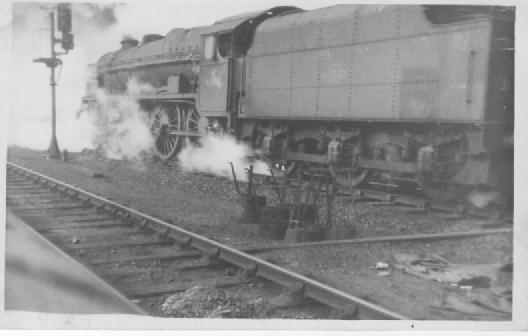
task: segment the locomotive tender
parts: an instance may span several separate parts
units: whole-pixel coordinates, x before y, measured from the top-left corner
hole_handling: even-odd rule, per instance
[[[210,26],[172,30],[165,36],[150,34],[144,36],[142,43],[132,39],[123,40],[121,49],[102,56],[97,63],[97,85],[111,94],[125,95],[127,82],[131,77],[151,85],[154,89],[136,96],[144,109],[152,114],[152,131],[156,137],[155,152],[161,159],[169,159],[179,151],[186,141],[196,139],[207,132],[230,132],[248,142],[274,166],[288,173],[300,165],[328,168],[339,184],[355,186],[366,180],[388,183],[418,183],[424,192],[434,199],[452,199],[471,186],[502,189],[509,196],[513,191],[513,123],[514,9],[509,7],[406,5],[340,5],[310,11],[287,6],[226,18]]]

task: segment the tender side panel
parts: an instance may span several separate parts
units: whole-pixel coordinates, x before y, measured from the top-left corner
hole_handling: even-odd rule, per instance
[[[264,22],[257,30],[252,47],[248,54],[247,67],[246,118],[362,119],[425,121],[434,120],[465,122],[482,121],[484,109],[491,30],[490,19],[486,17],[468,22],[445,25],[434,25],[427,20],[421,6],[359,6],[345,5],[277,17]]]
[[[493,34],[491,45],[490,62],[489,85],[487,96],[488,102],[487,107],[488,119],[513,126],[514,112],[514,67],[515,45],[514,31],[515,15],[514,8],[508,7],[503,7],[502,12],[497,14],[497,18],[493,24]]]
[[[423,36],[409,37],[398,42],[399,65],[396,71],[397,82],[394,100],[397,105],[398,117],[402,119],[418,119],[433,120],[440,119],[456,121],[478,121],[484,119],[485,101],[485,93],[487,89],[487,80],[490,38],[491,31],[489,21],[473,25],[462,26],[460,30],[444,30],[438,34]]]

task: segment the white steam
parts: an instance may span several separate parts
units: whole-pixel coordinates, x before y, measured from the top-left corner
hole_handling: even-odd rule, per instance
[[[142,109],[137,102],[132,96],[153,90],[153,87],[148,84],[139,82],[133,77],[127,82],[127,91],[125,95],[107,95],[103,90],[96,90],[94,93],[96,102],[93,106],[82,111],[79,115],[79,120],[92,127],[93,140],[92,144],[97,148],[103,148],[106,157],[113,159],[122,159],[135,160],[140,159],[142,155],[147,153],[151,150],[155,140],[150,130],[150,121],[148,113]]]
[[[247,181],[247,170],[252,164],[254,173],[265,175],[269,175],[266,163],[259,161],[252,161],[248,158],[252,155],[251,149],[244,143],[237,142],[232,136],[226,135],[206,135],[199,140],[198,144],[189,144],[182,149],[178,156],[180,166],[184,171],[195,172],[202,172],[224,177],[232,178],[232,172],[229,162],[233,163],[237,179],[241,181]]]
[[[181,150],[178,156],[181,168],[185,171],[199,172],[203,172],[225,177],[231,177],[232,173],[228,162],[232,162],[235,168],[235,172],[238,179],[245,180],[246,175],[244,168],[250,166],[247,158],[250,154],[249,148],[243,144],[239,143],[233,138],[229,136],[223,136],[207,135],[199,140],[199,144],[189,144]]]
[[[467,195],[467,198],[473,206],[480,208],[485,208],[489,207],[493,205],[504,205],[506,202],[501,192],[495,191],[481,191],[475,190]]]

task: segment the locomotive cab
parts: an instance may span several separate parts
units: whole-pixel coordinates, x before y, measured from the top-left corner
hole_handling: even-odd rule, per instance
[[[200,73],[199,78],[198,109],[203,117],[207,118],[208,130],[216,133],[231,131],[235,128],[235,120],[243,111],[245,64],[246,53],[251,45],[254,33],[257,26],[267,19],[288,12],[299,11],[299,8],[286,6],[272,8],[263,12],[250,13],[224,19],[214,24],[209,31],[201,35]]]
[[[230,76],[232,69],[233,46],[232,39],[232,31],[223,31],[201,36],[201,53],[199,83],[198,108],[202,117],[208,118],[208,129],[213,132],[221,132],[230,128],[230,123],[231,117],[229,108]]]

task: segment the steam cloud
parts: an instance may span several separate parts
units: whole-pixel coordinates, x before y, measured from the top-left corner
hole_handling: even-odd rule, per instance
[[[482,191],[474,190],[466,196],[467,198],[473,206],[480,208],[485,208],[498,204],[503,205],[507,203],[504,197],[501,192],[495,191]]]
[[[105,156],[112,159],[121,159],[136,160],[140,159],[142,155],[150,151],[154,143],[154,138],[150,131],[150,120],[147,112],[143,110],[132,96],[153,90],[154,88],[148,84],[139,82],[134,76],[128,81],[126,95],[113,96],[107,95],[104,91],[99,89],[94,92],[96,101],[93,107],[85,109],[79,114],[79,118],[85,124],[93,125],[93,146],[104,149]]]
[[[207,135],[200,139],[198,144],[187,144],[178,155],[180,166],[184,171],[198,172],[202,172],[224,177],[232,178],[231,168],[228,162],[232,162],[234,167],[237,178],[242,181],[247,181],[247,169],[253,164],[253,170],[255,174],[269,175],[268,168],[264,162],[260,161],[253,161],[248,158],[252,155],[252,151],[246,144],[238,142],[231,135]]]
[[[77,3],[73,6],[76,10],[75,11],[76,17],[86,24],[94,25],[103,29],[112,26],[117,23],[116,9],[123,7],[123,4],[116,4],[94,3]]]
[[[186,171],[198,171],[226,177],[231,177],[232,173],[228,162],[232,162],[234,166],[237,177],[243,180],[246,175],[244,168],[248,167],[249,163],[246,158],[249,156],[250,152],[249,148],[243,144],[237,143],[235,139],[229,136],[223,136],[207,135],[201,139],[199,145],[189,144],[182,149],[178,156],[181,168]]]

